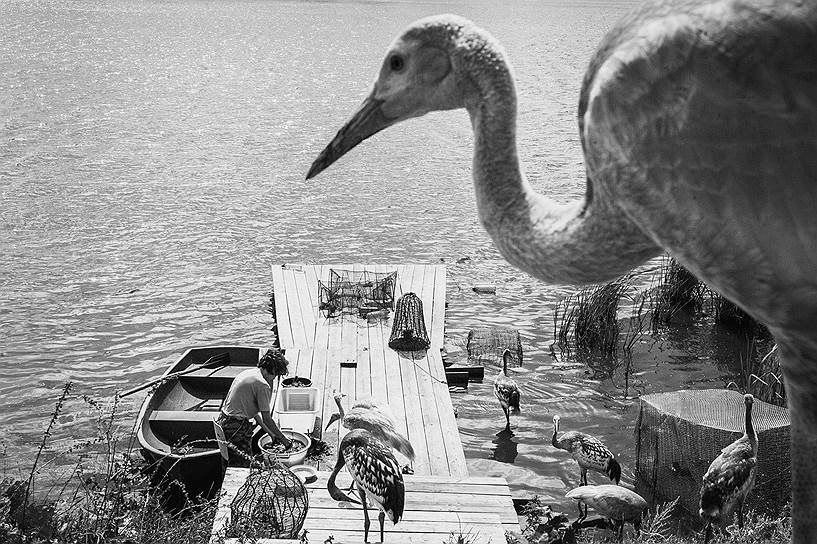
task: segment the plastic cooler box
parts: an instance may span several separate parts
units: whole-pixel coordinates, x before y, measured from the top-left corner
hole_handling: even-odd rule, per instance
[[[316,416],[318,412],[318,389],[313,387],[288,387],[279,389],[275,410],[278,424],[281,429],[290,429],[310,435],[314,427]]]

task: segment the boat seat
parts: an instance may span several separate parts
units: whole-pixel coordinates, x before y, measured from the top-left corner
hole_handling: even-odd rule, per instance
[[[219,416],[219,411],[196,411],[174,410],[156,410],[151,413],[149,417],[149,421],[179,421],[202,422],[214,421]]]

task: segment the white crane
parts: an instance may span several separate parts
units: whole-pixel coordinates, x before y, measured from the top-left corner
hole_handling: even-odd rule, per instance
[[[480,220],[503,256],[512,264],[538,278],[553,283],[598,283],[609,281],[665,251],[696,276],[770,327],[778,345],[792,418],[793,543],[817,543],[817,417],[817,332],[817,182],[817,2],[798,0],[646,0],[610,28],[589,63],[578,100],[578,124],[588,181],[583,200],[562,204],[534,191],[519,163],[516,138],[517,100],[513,74],[502,47],[489,33],[463,18],[444,14],[416,21],[391,44],[369,96],[313,163],[306,177],[314,177],[360,142],[395,123],[433,111],[466,108],[474,131],[473,177]]]

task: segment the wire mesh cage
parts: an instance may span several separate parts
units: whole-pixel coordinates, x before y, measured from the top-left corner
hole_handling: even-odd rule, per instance
[[[293,539],[298,537],[304,523],[308,508],[308,492],[299,478],[286,467],[281,464],[270,467],[253,466],[245,482],[239,489],[230,506],[231,511],[230,526],[227,537],[237,537],[284,539]]]
[[[744,431],[745,408],[743,395],[733,390],[716,389],[712,390],[686,390],[642,396],[636,431],[636,490],[653,505],[679,498],[679,505],[691,519],[697,519],[702,479],[712,461],[718,456],[723,448],[741,436]],[[746,506],[756,512],[778,517],[789,499],[791,482],[788,410],[755,399],[752,409],[752,420],[758,436],[758,461],[754,489],[748,496]]]
[[[403,294],[397,302],[393,324],[388,344],[392,349],[400,351],[413,351],[426,350],[430,345],[430,340],[424,323],[423,306],[422,300],[413,292]]]
[[[397,272],[385,273],[366,271],[355,271],[330,269],[328,282],[318,281],[319,309],[325,312],[327,317],[336,317],[342,314],[350,314],[359,313],[363,316],[368,312],[394,308],[394,294],[397,281]]]
[[[505,350],[509,349],[513,355],[515,364],[521,367],[523,354],[520,332],[516,329],[501,327],[488,327],[469,330],[466,347],[468,355],[468,363],[474,365],[492,364],[501,368],[503,361],[502,357]]]

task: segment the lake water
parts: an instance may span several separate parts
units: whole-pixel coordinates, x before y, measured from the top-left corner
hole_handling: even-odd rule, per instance
[[[368,91],[387,45],[410,21],[435,13],[456,12],[489,29],[505,46],[518,77],[520,156],[535,188],[563,201],[584,194],[583,166],[575,116],[578,92],[587,61],[600,37],[632,3],[624,0],[283,2],[269,1],[2,0],[0,7],[0,309],[0,449],[4,471],[26,471],[63,383],[72,379],[75,388],[53,435],[56,450],[95,432],[95,413],[81,394],[109,403],[113,393],[154,377],[190,344],[227,343],[267,344],[273,341],[268,307],[273,263],[447,263],[448,270],[447,342],[461,347],[470,328],[496,325],[521,329],[526,363],[512,373],[523,389],[522,414],[513,420],[514,437],[498,438],[505,419],[490,390],[495,368],[486,369],[487,380],[453,396],[471,473],[506,476],[515,495],[544,494],[558,499],[578,482],[578,470],[566,453],[550,448],[551,417],[560,412],[564,427],[598,434],[621,457],[627,482],[632,481],[634,394],[687,387],[722,386],[732,378],[738,355],[692,325],[645,342],[637,358],[634,385],[625,399],[621,377],[550,357],[554,306],[572,287],[543,285],[506,265],[478,222],[470,175],[472,144],[470,124],[465,111],[433,114],[389,129],[355,150],[314,181],[303,180],[310,163]],[[142,397],[124,398],[116,428],[128,431]],[[474,294],[472,284],[496,283],[497,295]]]

